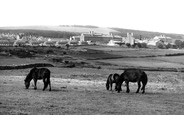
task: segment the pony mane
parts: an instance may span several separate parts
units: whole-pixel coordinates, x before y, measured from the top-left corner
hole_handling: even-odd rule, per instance
[[[34,68],[30,70],[30,71],[26,77],[24,81],[30,81],[32,78],[33,71],[34,73],[37,68],[35,66]]]

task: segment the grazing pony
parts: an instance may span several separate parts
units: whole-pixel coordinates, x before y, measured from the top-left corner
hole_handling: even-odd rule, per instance
[[[145,94],[145,87],[147,83],[148,80],[147,75],[145,72],[139,69],[128,69],[124,71],[121,75],[117,83],[117,88],[118,94],[121,90],[121,86],[124,81],[125,81],[127,89],[126,92],[129,93],[130,91],[129,86],[129,82],[137,82],[138,84],[138,88],[136,92],[136,93],[140,93],[139,92],[141,86],[141,82],[142,82],[142,86],[143,85],[141,89],[143,94],[144,92]]]
[[[46,68],[39,68],[39,69],[35,67],[34,68],[30,70],[29,74],[26,76],[25,81],[24,79],[26,89],[28,89],[30,85],[30,82],[33,78],[34,82],[34,88],[36,91],[37,87],[36,85],[37,81],[38,80],[39,80],[43,79],[44,87],[43,86],[43,91],[47,88],[48,84],[50,88],[49,87],[49,91],[51,91],[51,87],[50,76],[50,70]]]
[[[120,75],[116,73],[114,74],[110,74],[107,79],[106,85],[106,89],[109,90],[109,86],[111,91],[112,89],[113,83],[115,83],[115,88],[116,92],[117,90],[116,84],[120,76]]]

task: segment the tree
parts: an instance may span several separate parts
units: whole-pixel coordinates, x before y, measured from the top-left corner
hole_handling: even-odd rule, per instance
[[[181,45],[181,48],[184,48],[184,40]]]
[[[143,48],[147,48],[147,44],[145,43],[141,43],[141,47]]]
[[[166,49],[168,49],[172,47],[172,46],[169,42],[166,46]]]
[[[180,40],[175,40],[175,44],[177,48],[182,48],[182,41]]]
[[[126,43],[126,46],[129,47],[131,46],[130,43]]]
[[[142,47],[141,43],[137,43],[137,45],[139,48],[143,48]]]
[[[164,49],[165,47],[163,43],[157,42],[156,44],[157,48]]]

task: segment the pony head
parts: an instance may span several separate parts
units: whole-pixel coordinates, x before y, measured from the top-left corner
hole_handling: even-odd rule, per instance
[[[26,77],[24,81],[24,82],[26,89],[28,89],[30,85],[30,81],[32,80],[32,77],[35,73],[36,67],[34,67],[34,68],[30,70],[30,71]]]
[[[30,84],[31,83],[25,80],[27,79],[23,80],[26,81],[24,83],[27,90],[29,88]]]
[[[124,75],[123,72],[117,80],[116,86],[115,89],[116,91],[120,92],[121,90],[122,83],[124,82]]]

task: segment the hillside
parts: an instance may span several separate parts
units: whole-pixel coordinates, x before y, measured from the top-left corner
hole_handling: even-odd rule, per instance
[[[19,27],[0,27],[0,31],[1,29],[6,30],[37,30],[52,31],[62,31],[69,32],[82,33],[86,32],[93,31],[97,33],[109,34],[109,32],[119,32],[113,29],[108,28],[96,27],[91,27],[85,26],[87,27],[73,26],[21,26]]]
[[[165,35],[174,39],[177,39],[184,40],[184,35],[180,34],[174,34],[168,33],[154,32],[147,31],[135,30],[130,29],[116,28],[110,28],[119,32],[113,32],[111,33],[116,34],[126,37],[127,32],[132,32],[133,33],[135,38],[140,38],[140,34],[142,38],[152,38],[156,36],[163,35]]]

